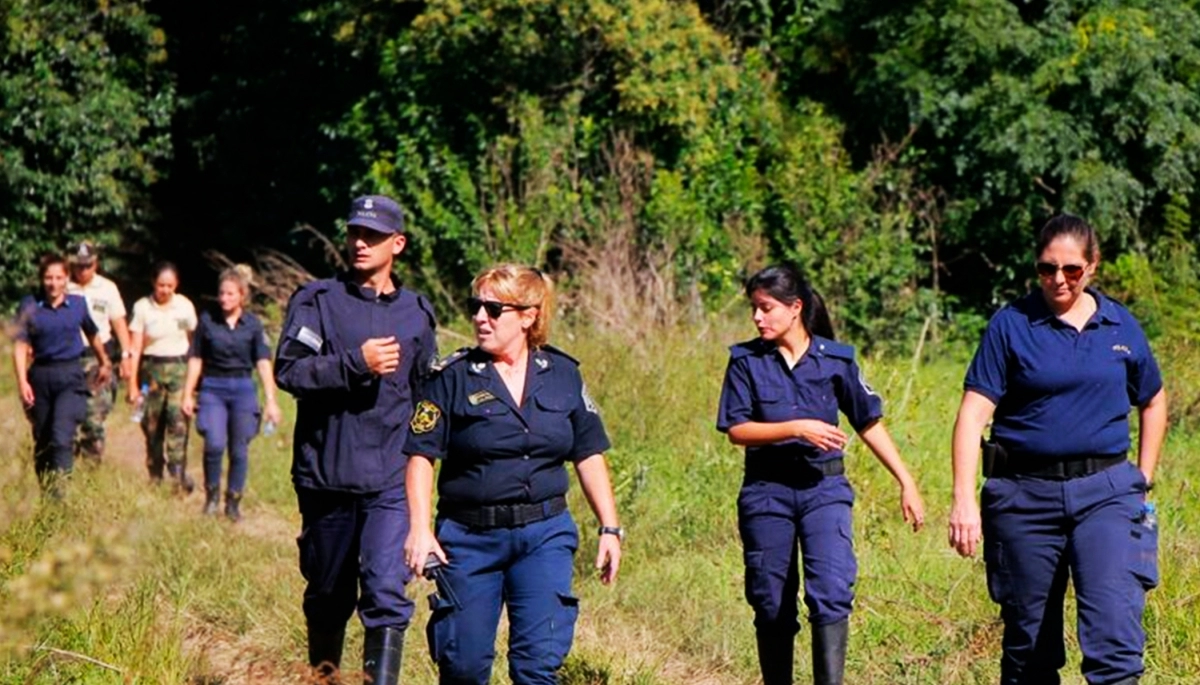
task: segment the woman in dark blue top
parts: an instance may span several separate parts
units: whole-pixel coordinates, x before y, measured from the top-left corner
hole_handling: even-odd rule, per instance
[[[230,462],[225,502],[225,515],[234,522],[240,520],[240,504],[247,477],[249,443],[258,432],[260,416],[257,390],[251,375],[256,368],[262,380],[266,402],[266,420],[276,426],[283,417],[276,400],[277,393],[272,369],[271,350],[263,327],[258,318],[243,308],[249,294],[251,274],[248,267],[240,265],[223,271],[218,280],[218,312],[202,312],[191,344],[181,410],[190,418],[197,415],[197,430],[204,436],[205,514],[216,515],[220,498],[222,459],[227,448]],[[199,404],[194,398],[199,383]]]
[[[37,296],[27,296],[19,304],[13,353],[14,367],[21,398],[33,428],[35,470],[45,492],[54,498],[62,496],[57,481],[72,470],[75,433],[85,417],[88,392],[81,360],[85,337],[101,364],[96,380],[99,387],[107,384],[111,376],[111,363],[97,334],[98,330],[90,315],[83,296],[67,294],[68,272],[66,259],[58,255],[47,255],[39,262],[39,276],[43,291]]]
[[[844,474],[843,451],[849,438],[837,425],[839,410],[901,486],[901,513],[916,531],[923,525],[924,511],[919,491],[882,422],[882,401],[862,377],[851,346],[835,342],[824,304],[795,268],[785,265],[766,268],[750,278],[745,286],[759,338],[733,346],[722,390],[717,426],[734,444],[746,447],[746,471],[738,502],[739,528],[744,547],[746,596],[754,610],[759,659],[765,685],[792,684],[795,634],[799,631],[797,599],[799,584],[798,539],[804,572],[804,596],[812,626],[813,674],[816,685],[841,685],[857,569],[851,538],[851,509],[855,494]]]
[[[1100,256],[1093,227],[1077,217],[1063,215],[1050,220],[1041,231],[1034,251],[1040,288],[999,311],[990,322],[966,376],[953,442],[954,496],[948,541],[962,556],[973,556],[982,537],[989,594],[1001,607],[1005,626],[1000,676],[1002,684],[1059,682],[1058,670],[1065,664],[1062,609],[1069,576],[1075,587],[1082,671],[1089,684],[1135,685],[1142,673],[1145,636],[1141,624],[1146,591],[1157,584],[1157,517],[1144,518],[1142,505],[1153,477],[1167,423],[1166,398],[1159,369],[1141,327],[1124,307],[1088,286]],[[975,499],[976,471],[983,429],[992,420],[992,442],[988,444],[981,510]],[[1140,422],[1137,467],[1126,459],[1131,444],[1128,414],[1136,406]]]
[[[573,463],[584,493],[601,524],[595,565],[604,584],[616,580],[621,557],[621,535],[604,452],[610,446],[597,410],[587,394],[575,360],[546,344],[552,307],[552,282],[535,268],[502,264],[477,276],[468,306],[479,346],[454,354],[428,382],[414,413],[405,452],[410,455],[406,482],[412,527],[405,545],[406,562],[417,573],[433,558],[445,565],[427,632],[443,685],[485,685],[490,681],[496,630],[502,606],[507,606],[509,625],[508,668],[514,685],[552,684],[571,646],[579,603],[570,589],[579,534],[566,507],[567,462]],[[442,460],[436,530],[430,528],[434,461]]]

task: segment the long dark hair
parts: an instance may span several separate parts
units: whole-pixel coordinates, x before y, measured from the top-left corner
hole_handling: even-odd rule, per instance
[[[802,306],[801,323],[810,336],[818,336],[830,339],[835,339],[832,323],[827,309],[821,296],[808,282],[797,267],[787,264],[779,264],[762,269],[747,280],[745,286],[745,296],[750,299],[757,292],[762,292],[788,306],[800,301]]]
[[[1039,259],[1050,243],[1059,238],[1065,236],[1074,238],[1083,248],[1084,254],[1089,263],[1097,263],[1100,257],[1097,235],[1093,227],[1080,217],[1068,214],[1060,214],[1050,219],[1037,234],[1034,259]]]

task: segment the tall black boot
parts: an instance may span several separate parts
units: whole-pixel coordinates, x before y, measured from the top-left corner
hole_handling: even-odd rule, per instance
[[[206,485],[205,490],[205,494],[206,498],[203,513],[208,516],[213,516],[217,515],[219,511],[220,493],[220,485],[214,486]]]
[[[813,678],[814,685],[843,685],[844,671],[848,639],[848,620],[843,620],[835,623],[817,626],[812,626]]]
[[[389,627],[369,629],[365,632],[363,654],[364,683],[375,685],[397,685],[401,664],[404,630]]]
[[[315,678],[313,682],[319,685],[336,685],[339,681],[339,672],[345,637],[345,628],[331,632],[308,627],[308,654],[309,664],[313,668]]]
[[[225,496],[225,516],[235,523],[241,520],[240,507],[240,501],[242,497],[242,493],[232,490],[228,490]]]
[[[793,679],[794,645],[795,637],[791,631],[783,630],[761,630],[756,632],[759,662],[764,685],[792,685]]]

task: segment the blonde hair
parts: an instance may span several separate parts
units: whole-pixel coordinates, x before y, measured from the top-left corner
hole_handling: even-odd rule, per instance
[[[553,314],[554,285],[549,276],[535,268],[518,264],[504,263],[486,269],[475,278],[472,284],[473,292],[477,294],[485,287],[489,287],[495,294],[499,300],[505,303],[537,308],[537,315],[533,324],[526,332],[528,344],[532,347],[539,347],[548,341],[551,321]]]
[[[223,283],[227,281],[233,282],[241,290],[243,304],[249,299],[250,291],[253,284],[253,270],[248,264],[237,264],[223,270],[220,274],[218,280],[218,287]]]

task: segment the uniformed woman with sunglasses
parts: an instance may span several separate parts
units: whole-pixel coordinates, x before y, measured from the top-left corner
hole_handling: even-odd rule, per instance
[[[1089,286],[1100,257],[1094,228],[1078,217],[1063,215],[1051,219],[1038,234],[1035,257],[1040,288],[1001,309],[991,320],[968,371],[953,438],[954,495],[948,541],[962,556],[973,556],[982,538],[989,594],[1000,605],[1004,626],[1001,680],[1003,684],[1059,682],[1058,670],[1066,663],[1063,639],[1063,603],[1069,577],[1074,585],[1083,676],[1092,685],[1135,685],[1143,672],[1144,632],[1141,623],[1146,591],[1158,584],[1156,516],[1144,506],[1167,425],[1167,404],[1159,369],[1141,327],[1126,308]],[[982,511],[974,496],[982,436],[988,420],[992,421],[991,439],[984,447],[986,481],[981,494]],[[1128,415],[1136,407],[1140,426],[1136,466],[1126,458],[1131,444]]]
[[[621,533],[604,453],[610,446],[601,419],[582,382],[577,361],[546,343],[552,311],[553,282],[539,271],[524,266],[499,265],[476,277],[468,304],[478,346],[453,354],[427,383],[412,420],[405,451],[410,456],[406,481],[412,528],[405,545],[406,560],[413,572],[420,572],[432,558],[444,565],[427,632],[442,684],[486,684],[490,681],[496,631],[503,604],[509,619],[508,671],[514,685],[552,684],[570,648],[579,604],[572,591],[573,557],[579,543],[578,531],[566,507],[568,476],[565,463],[572,462],[585,495],[600,523],[595,565],[604,584],[616,580],[621,558]],[[441,461],[437,520],[431,529],[431,494],[436,461]]]

